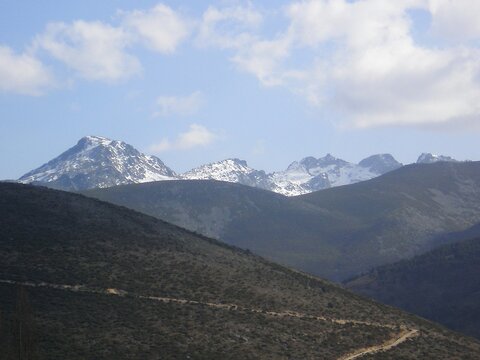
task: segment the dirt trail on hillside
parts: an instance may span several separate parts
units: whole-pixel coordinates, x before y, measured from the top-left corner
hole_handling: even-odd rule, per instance
[[[374,353],[387,351],[397,346],[406,341],[410,338],[418,336],[419,332],[415,329],[411,330],[404,330],[400,333],[389,340],[382,344],[357,350],[351,353],[340,358],[339,360],[353,360],[368,354],[374,354]]]
[[[48,288],[73,292],[81,292],[112,296],[128,297],[168,303],[205,306],[220,309],[249,312],[263,314],[267,316],[284,317],[291,317],[319,321],[330,322],[341,325],[349,324],[371,326],[391,329],[398,329],[399,325],[386,324],[349,319],[342,319],[311,315],[289,310],[278,312],[255,308],[250,308],[231,303],[216,303],[166,297],[148,296],[134,294],[121,289],[111,288],[104,289],[92,288],[82,285],[77,285],[55,284],[43,282],[36,283],[28,281],[23,282],[11,280],[0,279],[0,284],[6,284],[40,288]],[[341,357],[337,360],[351,360],[359,358],[365,355],[380,352],[388,351],[411,338],[418,336],[420,332],[416,329],[408,329],[400,326],[401,332],[385,342],[379,345],[359,349]]]

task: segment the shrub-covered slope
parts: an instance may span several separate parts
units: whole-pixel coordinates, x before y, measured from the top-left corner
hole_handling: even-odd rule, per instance
[[[372,297],[377,300],[398,307],[440,323],[453,329],[480,338],[480,238],[475,238],[457,243],[443,246],[420,256],[393,264],[377,268],[367,274],[349,281],[345,285],[354,291]]]
[[[391,356],[413,360],[429,353],[433,358],[474,359],[480,350],[479,343],[399,311],[361,298],[322,280],[273,264],[248,252],[231,247],[139,213],[78,195],[30,186],[1,183],[0,188],[0,305],[2,316],[2,353],[6,358],[18,342],[18,332],[8,330],[29,317],[17,315],[31,312],[32,347],[39,359],[67,359],[196,358],[200,359],[231,358],[239,359],[258,358],[315,358],[336,359],[375,345],[386,352],[368,352],[373,358]],[[18,306],[27,302],[16,295],[19,284],[23,284],[30,306]],[[401,339],[398,346],[388,347],[394,339]]]

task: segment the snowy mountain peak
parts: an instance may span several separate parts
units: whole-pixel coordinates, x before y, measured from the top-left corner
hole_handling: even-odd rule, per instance
[[[292,162],[285,171],[273,173],[271,176],[273,183],[278,187],[276,191],[286,195],[297,195],[325,189],[331,187],[350,184],[371,179],[385,173],[397,169],[403,165],[397,161],[389,154],[379,154],[371,156],[363,160],[358,164],[350,163],[334,156],[329,153],[322,158],[306,157],[299,161]]]
[[[106,147],[111,145],[114,140],[109,139],[104,137],[89,135],[91,136],[86,136],[82,138],[77,142],[77,146],[80,148],[84,149],[85,151],[89,150],[98,146],[101,146]]]
[[[332,155],[333,154],[327,153],[324,157],[319,159],[320,160],[324,162],[335,162],[339,159]]]
[[[286,170],[270,173],[250,167],[246,161],[238,158],[231,158],[203,165],[180,175],[176,174],[156,157],[143,154],[132,146],[122,141],[114,140],[101,136],[89,135],[80,139],[77,144],[49,162],[21,177],[18,181],[25,183],[33,183],[65,190],[80,190],[98,187],[107,187],[126,184],[175,179],[182,180],[196,179],[201,180],[218,180],[252,186],[290,196],[300,195],[332,187],[351,184],[376,177],[403,166],[389,154],[376,154],[363,159],[359,164],[351,163],[336,157],[329,153],[319,158],[309,156],[291,163]],[[457,161],[449,157],[424,153],[418,159],[417,163],[429,163],[439,161]]]
[[[335,157],[329,153],[322,157],[317,159],[313,157],[309,157],[303,158],[300,162],[301,166],[302,165],[308,170],[315,168],[326,166],[335,165],[340,166],[348,164],[349,163],[341,159]]]
[[[381,175],[388,172],[399,168],[404,166],[399,162],[390,154],[377,154],[368,157],[362,160],[358,165],[368,169],[374,173]]]
[[[251,170],[252,169],[248,166],[247,161],[236,158],[231,158],[223,161],[223,162],[232,166],[237,166],[245,169],[249,169],[247,171]]]
[[[457,160],[449,156],[430,154],[432,153],[422,153],[417,160],[417,163],[424,164],[428,164],[442,161],[445,162],[457,162]]]
[[[95,145],[108,145],[114,140],[109,139],[105,137],[92,135],[88,135],[80,139],[79,142],[84,143],[89,143]]]
[[[267,174],[263,171],[259,171],[249,167],[246,161],[238,159],[228,159],[204,165],[196,168],[181,175],[182,179],[201,179],[206,180],[210,179],[237,183],[261,188],[289,196],[299,195],[332,187],[349,184],[370,179],[402,166],[389,154],[378,154],[362,160],[361,164],[354,164],[335,157],[330,153],[323,157],[317,158],[310,156],[291,163],[285,171],[280,171]]]
[[[148,156],[141,153],[132,146],[122,141],[117,141],[98,136],[87,136],[80,139],[77,144],[49,162],[21,177],[19,181],[25,183],[38,183],[65,190],[80,190],[98,187],[106,187],[118,185],[171,179],[176,178],[176,174],[159,159],[153,156]]]
[[[259,171],[249,167],[246,161],[235,158],[228,159],[207,164],[193,169],[181,175],[181,178],[191,180],[195,179],[202,180],[215,180],[239,183],[246,185],[264,188],[269,188],[265,183],[268,178],[264,171]]]

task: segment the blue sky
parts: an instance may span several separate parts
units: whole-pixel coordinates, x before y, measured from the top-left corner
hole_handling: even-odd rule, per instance
[[[16,178],[56,156],[86,135],[99,135],[128,142],[144,152],[157,155],[174,170],[181,172],[202,164],[230,157],[244,158],[253,167],[270,171],[285,169],[290,162],[312,155],[319,157],[329,153],[354,162],[375,153],[391,153],[403,163],[413,162],[422,151],[445,154],[461,159],[480,159],[478,140],[480,105],[480,28],[476,15],[480,14],[480,2],[473,0],[409,0],[394,2],[387,0],[313,0],[309,1],[263,1],[261,5],[243,1],[197,1],[190,4],[176,1],[85,1],[79,2],[39,1],[0,1],[0,178]]]

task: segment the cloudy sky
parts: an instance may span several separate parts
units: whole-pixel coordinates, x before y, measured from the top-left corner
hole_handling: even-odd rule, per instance
[[[461,159],[480,159],[480,8],[479,0],[392,0],[228,1],[167,1],[85,0],[78,2],[51,0],[0,0],[0,178],[16,178],[56,156],[86,135],[99,135],[128,142],[144,152],[157,155],[176,171],[183,171],[204,163],[235,156],[244,159],[253,167],[270,171],[284,169],[292,161],[311,155],[318,157],[330,153],[350,161],[358,161],[371,154],[388,152],[404,163],[413,162],[422,151],[444,154]]]

